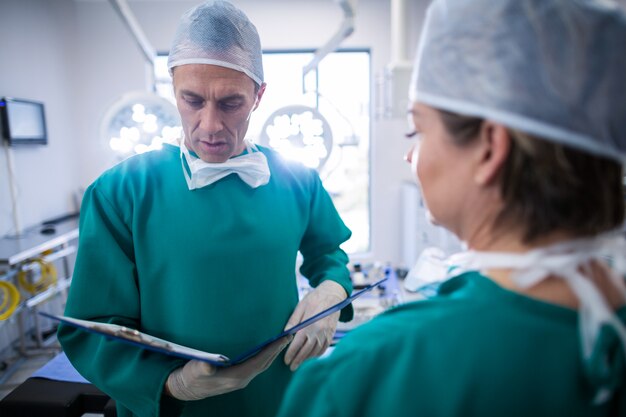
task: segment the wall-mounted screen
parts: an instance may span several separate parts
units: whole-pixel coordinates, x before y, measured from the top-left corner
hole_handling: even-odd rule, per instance
[[[44,107],[43,103],[30,100],[6,97],[0,99],[0,121],[2,128],[2,134],[4,139],[9,145],[28,144],[48,144]]]

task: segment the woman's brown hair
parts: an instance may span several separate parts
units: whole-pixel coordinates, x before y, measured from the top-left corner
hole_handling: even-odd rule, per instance
[[[499,226],[520,223],[526,225],[524,240],[527,244],[553,231],[565,231],[577,237],[589,236],[616,228],[624,222],[625,214],[623,166],[614,160],[585,152],[509,128],[511,147],[502,173],[501,190],[504,206],[496,221]],[[439,110],[445,127],[460,146],[470,143],[477,137],[484,119]]]

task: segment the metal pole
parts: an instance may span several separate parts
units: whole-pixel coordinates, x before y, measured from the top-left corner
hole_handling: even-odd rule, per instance
[[[344,14],[344,18],[341,23],[340,27],[330,40],[324,45],[316,50],[314,57],[308,64],[303,67],[303,75],[302,73],[303,80],[307,73],[312,70],[315,69],[324,57],[337,49],[341,42],[352,34],[354,30],[354,18],[355,14],[353,5],[351,4],[350,0],[335,0],[339,2]]]
[[[154,68],[154,64],[156,53],[136,19],[126,0],[109,0],[110,3],[122,19],[125,24],[130,31],[148,63]]]

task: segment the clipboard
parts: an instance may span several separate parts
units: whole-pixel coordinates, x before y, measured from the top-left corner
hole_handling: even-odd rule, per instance
[[[40,315],[91,333],[102,335],[111,340],[116,340],[145,349],[164,354],[190,360],[200,360],[221,367],[228,367],[241,363],[259,353],[264,347],[285,336],[294,334],[300,330],[344,308],[354,300],[386,281],[387,277],[366,287],[327,309],[280,333],[268,339],[245,352],[233,358],[221,354],[205,352],[181,345],[153,336],[125,326],[78,319],[59,315],[55,315],[44,312],[39,312]]]

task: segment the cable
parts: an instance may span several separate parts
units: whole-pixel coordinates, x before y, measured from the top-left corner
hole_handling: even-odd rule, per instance
[[[22,288],[32,294],[36,294],[45,290],[57,282],[57,270],[51,262],[47,262],[40,258],[35,258],[25,264],[20,270],[17,275],[18,282]],[[39,279],[34,282],[29,282],[28,277],[28,269],[24,269],[24,266],[35,263],[40,266],[40,272]]]
[[[2,301],[0,305],[0,321],[5,320],[11,316],[16,309],[19,304],[20,300],[20,295],[18,289],[11,283],[7,281],[0,280],[0,293],[2,296]]]
[[[6,154],[7,164],[9,183],[9,188],[11,197],[11,201],[12,213],[15,231],[15,235],[20,235],[22,232],[21,224],[19,216],[18,207],[18,192],[16,183],[15,178],[15,170],[12,153],[9,146],[8,142],[5,141],[4,145]]]

